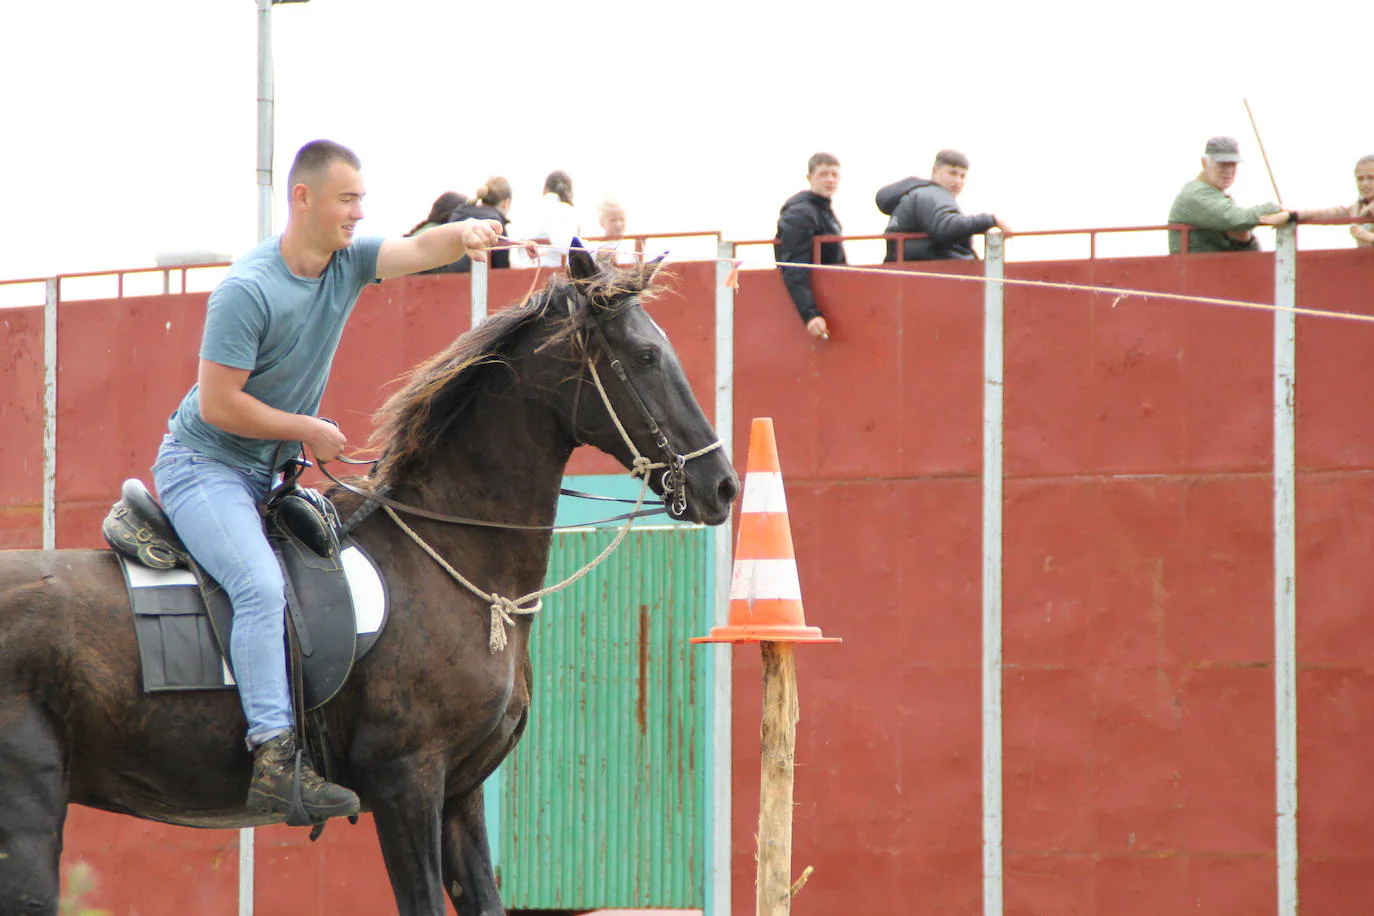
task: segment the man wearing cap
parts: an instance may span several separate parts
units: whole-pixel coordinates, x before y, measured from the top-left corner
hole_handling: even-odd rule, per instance
[[[1171,224],[1186,224],[1193,227],[1188,233],[1190,252],[1220,252],[1258,250],[1258,243],[1251,230],[1258,225],[1280,226],[1290,221],[1290,214],[1273,202],[1247,207],[1238,206],[1225,191],[1235,182],[1237,164],[1241,161],[1237,140],[1219,135],[1207,141],[1202,161],[1202,171],[1197,178],[1185,184],[1173,202],[1168,219]],[[1176,255],[1181,249],[1181,231],[1169,230],[1169,252]]]

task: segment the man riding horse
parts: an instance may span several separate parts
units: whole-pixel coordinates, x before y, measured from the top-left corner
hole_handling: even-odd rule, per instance
[[[282,468],[273,461],[294,457],[304,443],[320,461],[334,459],[347,444],[343,430],[316,415],[343,328],[363,288],[369,283],[454,262],[465,255],[480,261],[498,240],[499,224],[488,219],[451,223],[409,238],[353,237],[363,213],[364,186],[357,155],[337,143],[319,139],[300,148],[289,174],[289,214],[286,229],[237,260],[209,298],[196,381],[173,414],[152,470],[157,490],[176,532],[197,563],[224,588],[234,607],[230,657],[247,725],[247,744],[256,759],[246,806],[261,814],[285,813],[293,794],[297,740],[288,679],[284,633],[285,587],[282,571],[264,532],[258,508]],[[323,780],[306,758],[299,769],[299,799],[312,822],[357,813],[360,801],[352,790]]]

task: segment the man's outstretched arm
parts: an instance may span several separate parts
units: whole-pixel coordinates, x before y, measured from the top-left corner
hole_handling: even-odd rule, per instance
[[[404,238],[389,239],[383,242],[378,252],[377,279],[385,279],[412,274],[454,262],[466,255],[477,261],[486,261],[486,250],[499,242],[501,227],[498,221],[470,219],[434,227],[417,235]]]

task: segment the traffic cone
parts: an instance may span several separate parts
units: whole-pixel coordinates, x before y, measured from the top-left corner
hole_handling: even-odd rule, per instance
[[[772,418],[754,418],[752,425],[738,536],[731,585],[728,625],[713,627],[709,636],[691,638],[691,643],[738,643],[755,642],[826,643],[841,642],[839,638],[825,638],[819,628],[805,626],[799,581]]]

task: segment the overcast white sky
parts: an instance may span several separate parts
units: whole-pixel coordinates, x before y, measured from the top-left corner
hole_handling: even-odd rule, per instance
[[[848,233],[880,232],[884,221],[871,202],[878,185],[925,172],[940,146],[960,147],[972,160],[964,210],[996,212],[1019,230],[1162,223],[1177,187],[1194,175],[1204,139],[1219,132],[1237,136],[1247,157],[1233,194],[1242,204],[1273,198],[1241,100],[1253,106],[1286,205],[1329,205],[1354,199],[1353,161],[1374,149],[1368,118],[1367,5],[1352,2],[1120,3],[1060,0],[942,4],[863,0],[828,3],[697,0],[693,2],[456,2],[452,0],[313,0],[274,8],[277,168],[283,174],[301,143],[325,136],[354,147],[364,162],[367,234],[400,234],[423,217],[434,197],[448,188],[469,193],[489,174],[508,175],[515,189],[515,216],[538,196],[545,173],[559,167],[572,174],[584,229],[593,235],[597,199],[611,191],[626,201],[632,232],[720,229],[733,238],[770,237],[781,201],[804,184],[805,159],[818,148],[835,152],[845,165],[836,207]],[[1,162],[6,191],[0,211],[0,279],[151,265],[159,250],[208,248],[236,256],[255,242],[256,11],[254,0],[68,0],[11,5],[0,52]]]

